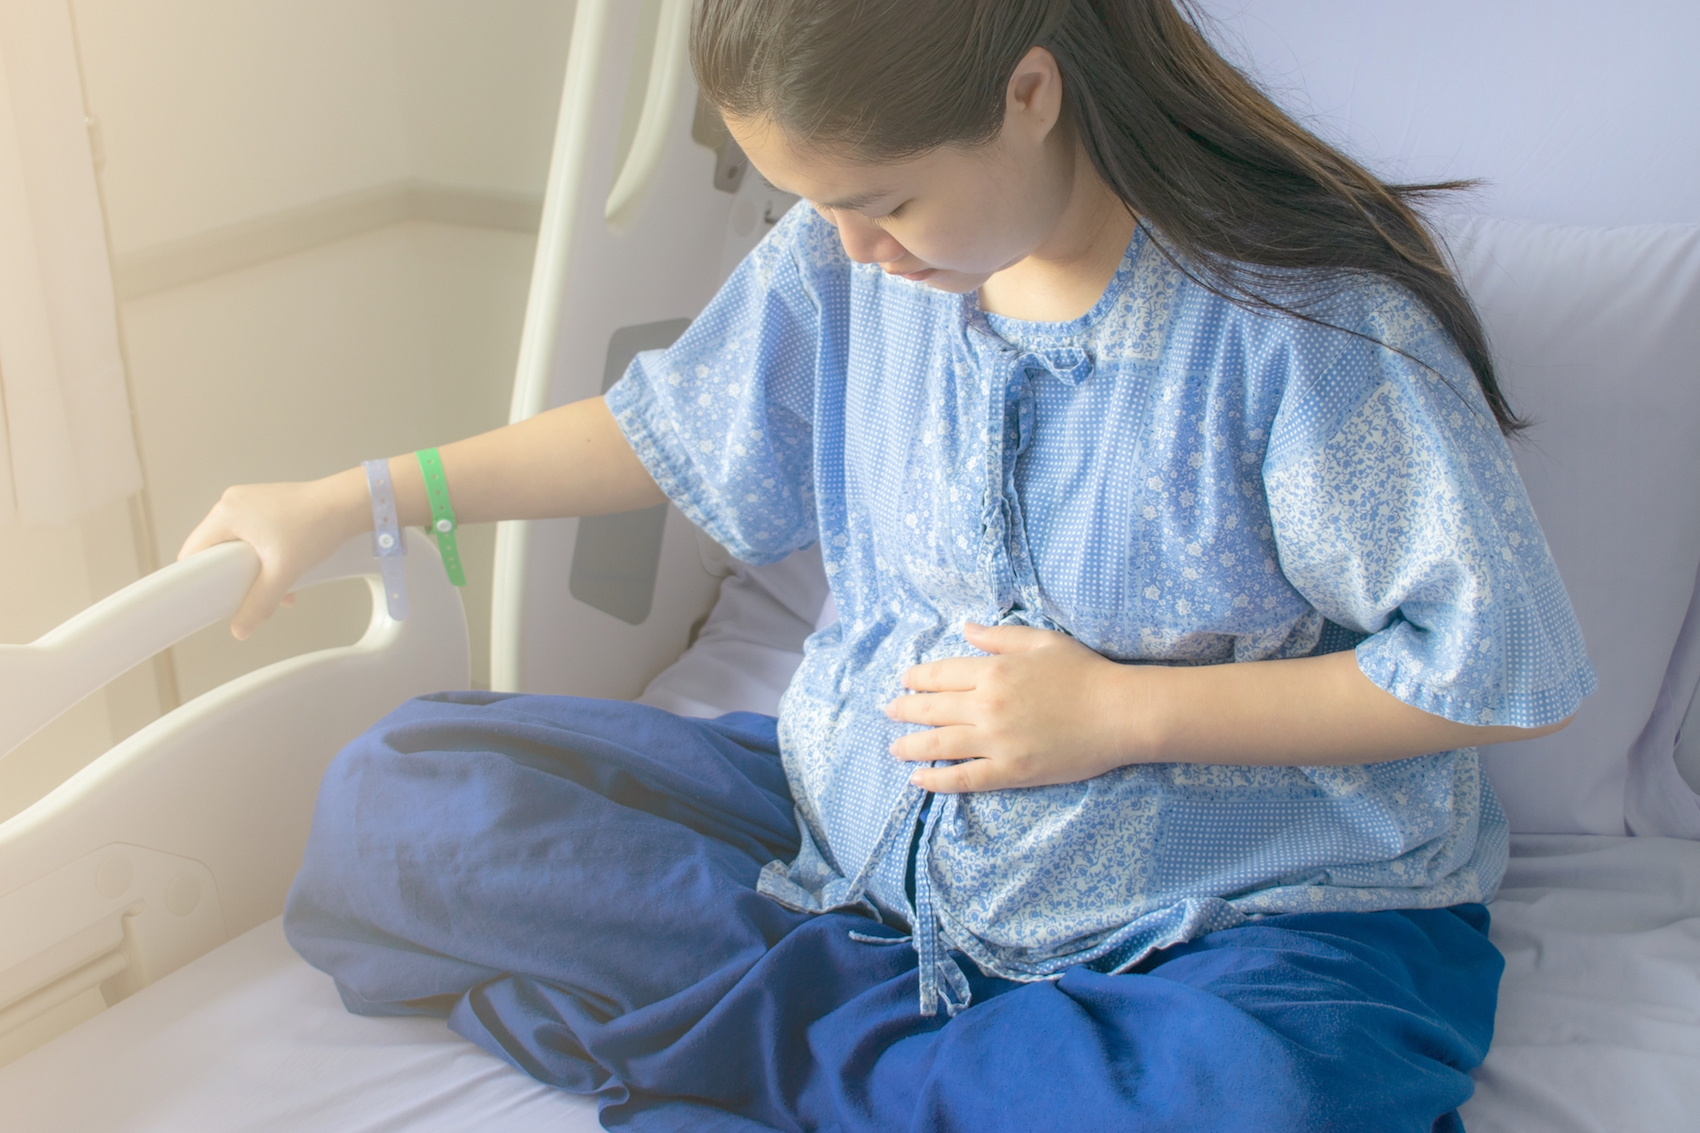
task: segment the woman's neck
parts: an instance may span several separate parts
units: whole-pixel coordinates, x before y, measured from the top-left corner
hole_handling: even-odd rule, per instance
[[[1062,322],[1078,318],[1093,309],[1113,277],[1136,227],[1136,219],[1097,173],[1083,147],[1076,142],[1069,199],[1060,218],[1043,244],[1021,261],[989,277],[978,291],[981,310],[1026,321]]]

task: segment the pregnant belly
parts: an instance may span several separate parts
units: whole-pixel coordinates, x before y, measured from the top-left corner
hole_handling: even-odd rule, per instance
[[[940,798],[929,872],[940,910],[958,933],[966,931],[996,949],[1034,956],[1073,953],[1147,916],[1189,900],[1238,897],[1276,886],[1425,886],[1459,865],[1460,837],[1477,814],[1475,752],[1457,752],[1365,768],[1253,768],[1159,765],[1125,768],[1083,783]]]

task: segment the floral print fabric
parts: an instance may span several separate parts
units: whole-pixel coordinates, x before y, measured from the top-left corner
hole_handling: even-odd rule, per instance
[[[766,563],[819,540],[840,621],[814,635],[780,710],[780,741],[803,836],[797,860],[768,866],[761,889],[793,909],[822,910],[869,903],[914,925],[926,1010],[965,1003],[966,983],[943,954],[952,947],[1003,978],[1045,979],[1076,963],[1117,971],[1159,948],[1266,913],[1439,907],[1491,898],[1505,863],[1508,828],[1472,749],[1347,768],[1133,765],[1083,783],[955,796],[925,801],[887,747],[907,726],[883,715],[910,665],[969,653],[963,622],[1018,623],[1063,631],[1119,663],[1204,664],[1293,657],[1354,645],[1361,671],[1400,700],[1460,722],[1538,726],[1563,720],[1594,685],[1579,629],[1508,450],[1469,368],[1426,311],[1402,290],[1372,277],[1292,287],[1315,322],[1232,305],[1188,277],[1141,229],[1097,306],[1072,323],[1030,323],[980,312],[973,296],[948,295],[847,260],[830,225],[802,206],[777,225],[672,349],[640,355],[606,399],[640,459],[686,515],[743,560]]]

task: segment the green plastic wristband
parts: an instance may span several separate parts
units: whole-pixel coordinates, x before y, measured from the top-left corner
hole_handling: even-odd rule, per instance
[[[421,468],[432,513],[431,530],[435,537],[450,582],[458,587],[466,585],[455,534],[458,526],[455,519],[438,450],[432,448],[417,451],[415,455]]]

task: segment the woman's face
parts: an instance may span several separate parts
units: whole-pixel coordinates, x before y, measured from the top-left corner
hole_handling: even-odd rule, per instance
[[[884,271],[955,293],[972,292],[994,274],[1021,261],[1045,244],[1069,204],[1075,169],[1073,141],[1056,127],[1061,111],[1061,90],[1049,52],[1034,48],[1036,66],[1016,71],[1003,129],[992,144],[971,148],[946,146],[904,161],[873,163],[800,145],[769,120],[728,118],[727,126],[754,166],[774,186],[805,198],[837,229],[847,254],[857,262],[878,264]]]

